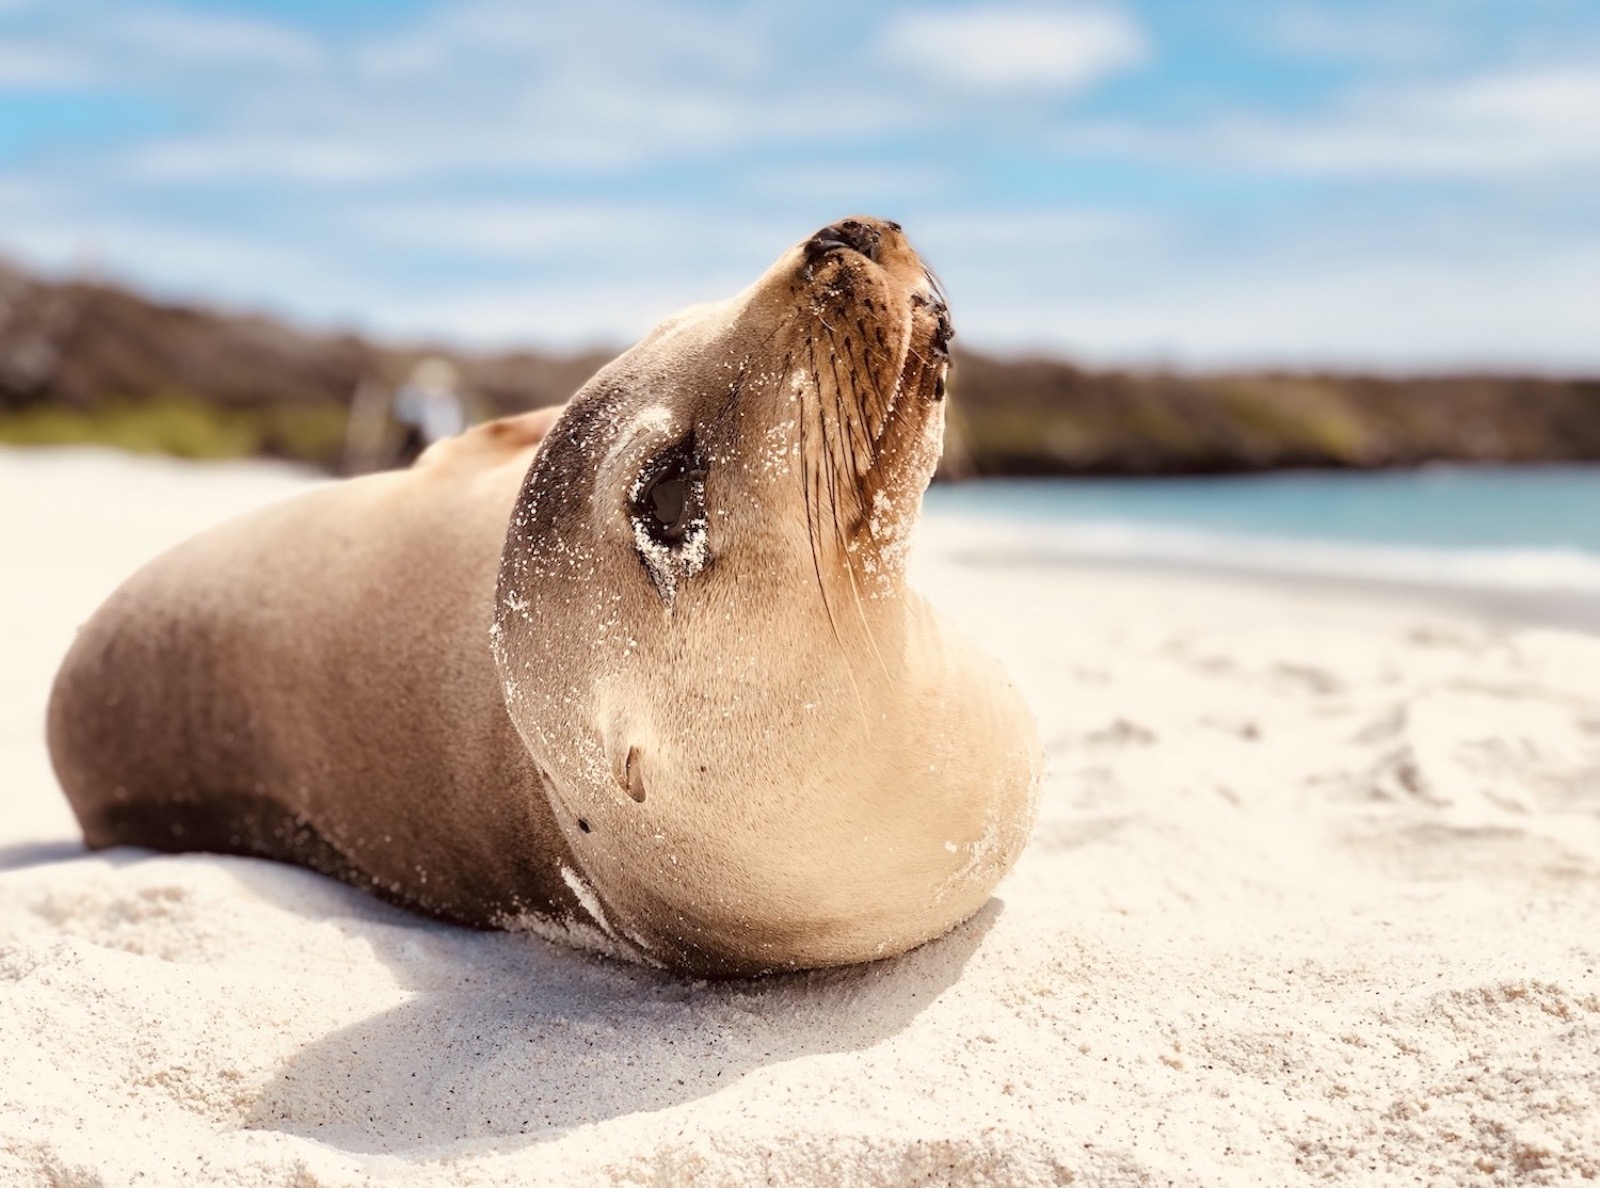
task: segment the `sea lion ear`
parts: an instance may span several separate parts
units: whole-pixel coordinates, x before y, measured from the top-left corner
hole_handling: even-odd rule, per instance
[[[635,803],[644,803],[647,794],[643,770],[644,764],[644,749],[638,744],[639,731],[625,714],[618,712],[603,716],[602,743],[609,759],[612,777],[619,790]]]
[[[643,760],[638,747],[633,746],[628,748],[625,759],[621,782],[631,799],[638,803],[643,803],[646,798],[646,790],[642,772]]]

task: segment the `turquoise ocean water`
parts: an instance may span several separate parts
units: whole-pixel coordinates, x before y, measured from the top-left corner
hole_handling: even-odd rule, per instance
[[[1294,472],[1237,477],[1118,480],[986,480],[934,486],[924,504],[930,513],[1005,527],[1006,550],[1027,549],[1062,560],[1103,560],[1169,563],[1528,595],[1549,595],[1600,615],[1600,467],[1500,468],[1439,467],[1405,472]]]
[[[1300,538],[1363,544],[1475,549],[1576,549],[1600,557],[1600,468],[1440,468],[1406,472],[1292,472],[1242,477],[1117,480],[989,480],[936,487],[929,495],[928,507],[969,514],[1018,516],[1033,520],[1114,522],[1130,526],[1155,526],[1252,537]]]

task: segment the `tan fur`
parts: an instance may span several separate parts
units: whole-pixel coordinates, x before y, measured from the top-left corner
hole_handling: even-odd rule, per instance
[[[90,844],[235,851],[300,862],[427,912],[471,924],[556,930],[621,955],[709,976],[855,961],[897,953],[944,931],[980,907],[1027,838],[1039,761],[1030,716],[1001,673],[946,626],[903,582],[904,546],[938,452],[948,322],[930,277],[895,225],[857,219],[840,225],[866,255],[815,238],[789,252],[745,294],[673,319],[597,375],[566,407],[490,424],[430,449],[412,470],[330,485],[197,537],[134,575],[85,628],[60,671],[49,717],[52,756]],[[651,467],[692,454],[704,512],[683,542],[661,545],[647,532]]]

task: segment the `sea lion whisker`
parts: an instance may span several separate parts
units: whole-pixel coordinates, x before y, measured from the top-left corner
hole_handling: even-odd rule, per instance
[[[817,588],[835,640],[843,647],[843,641],[833,609],[823,570],[818,529],[820,525],[821,482],[816,476],[816,462],[806,436],[807,421],[812,412],[813,401],[807,399],[808,393],[803,389],[801,393],[801,414],[798,419],[804,507],[808,541]],[[816,411],[819,435],[823,438],[824,451],[827,447],[826,426],[818,404]],[[811,345],[812,376],[817,376],[814,340]],[[813,382],[809,393],[820,400],[820,385]]]
[[[868,481],[876,472],[880,458],[868,427],[861,423],[863,418],[846,411],[843,387],[835,367],[834,397],[837,422],[843,427],[844,458],[842,464],[849,475],[855,501],[853,510],[858,527],[867,520],[871,510],[871,492]],[[868,465],[863,468],[857,453],[857,444],[868,455]],[[846,560],[851,569],[854,582],[854,558],[846,551]],[[852,367],[852,381],[859,375]]]
[[[855,572],[855,559],[849,548],[841,521],[837,487],[837,466],[829,465],[824,472],[826,480],[834,539],[839,551],[839,561],[844,570],[857,615],[870,648],[886,675],[888,670],[873,634],[870,622],[861,599]],[[850,648],[844,648],[842,653],[846,672],[852,684],[864,726],[870,724],[865,701],[855,675],[855,668]],[[828,445],[827,418],[822,415],[819,392],[818,416],[827,454],[832,462],[832,447]],[[830,607],[830,622],[834,621]]]
[[[833,390],[836,412],[836,421],[844,432],[846,444],[853,447],[853,441],[856,434],[858,417],[848,415],[845,411],[843,405],[845,386],[839,373],[837,354],[830,351],[830,368],[833,378]],[[852,466],[855,460],[852,447],[851,456]]]
[[[826,605],[826,590],[822,572],[819,547],[815,527],[815,518],[810,450],[806,430],[807,412],[805,406],[805,397],[803,389],[800,394],[801,400],[801,413],[797,419],[803,507],[808,543],[818,590]]]
[[[865,698],[856,677],[850,649],[844,642],[826,582],[823,576],[818,535],[820,506],[822,493],[821,480],[817,482],[815,498],[811,496],[811,478],[806,476],[803,480],[807,490],[806,505],[807,529],[815,577],[831,632],[844,660],[844,670],[848,679],[864,725],[869,722]],[[814,410],[819,435],[823,442],[822,456],[831,464],[821,471],[826,477],[829,490],[829,502],[837,538],[838,534],[837,502],[833,492],[833,467],[827,429],[827,418],[823,416],[820,401],[820,385],[814,383],[809,393],[815,398],[809,402],[805,401],[800,420],[802,439],[801,451],[803,475],[808,464],[815,475],[818,461],[804,445],[804,424]],[[848,572],[850,568],[849,555],[841,550],[841,560]]]

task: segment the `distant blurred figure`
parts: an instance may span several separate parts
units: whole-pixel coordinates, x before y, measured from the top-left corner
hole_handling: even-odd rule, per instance
[[[459,372],[446,358],[428,357],[417,364],[404,384],[391,393],[384,384],[364,378],[354,395],[347,429],[344,463],[344,473],[359,474],[389,466],[408,466],[432,443],[465,430],[469,413],[459,391]]]
[[[400,465],[410,465],[427,447],[444,438],[460,434],[466,427],[466,413],[457,389],[459,378],[456,368],[446,359],[431,356],[417,364],[409,378],[395,393],[391,405],[391,415],[403,431],[396,458]]]

